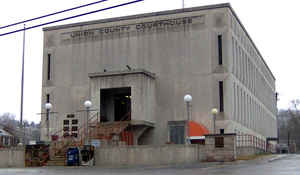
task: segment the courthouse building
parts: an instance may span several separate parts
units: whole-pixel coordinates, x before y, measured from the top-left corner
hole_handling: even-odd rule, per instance
[[[50,135],[56,134],[61,138],[68,135],[78,137],[78,130],[85,122],[84,102],[89,99],[92,103],[90,118],[96,117],[103,127],[123,122],[127,123],[119,132],[120,137],[126,131],[134,139],[126,144],[164,144],[168,142],[183,143],[186,134],[185,123],[187,116],[187,107],[183,99],[186,94],[192,95],[190,125],[192,131],[191,136],[201,136],[207,133],[213,133],[213,118],[211,112],[212,108],[217,108],[219,112],[216,116],[216,132],[235,133],[254,135],[263,139],[270,137],[277,137],[275,78],[262,56],[234,11],[229,4],[213,5],[158,12],[56,26],[44,28],[43,84],[42,91],[42,111],[45,112],[44,105],[48,101],[54,106],[50,115]],[[47,140],[47,130],[42,128],[42,140]],[[45,127],[46,115],[42,115],[42,123]]]

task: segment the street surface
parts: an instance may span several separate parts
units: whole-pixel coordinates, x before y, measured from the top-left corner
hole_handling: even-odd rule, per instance
[[[198,175],[300,175],[300,155],[289,155],[273,161],[269,161],[272,159],[267,159],[244,161],[240,161],[232,163],[201,163],[189,165],[171,166],[152,167],[124,168],[115,168],[83,167],[50,167],[28,168],[17,169],[13,168],[4,169],[0,169],[0,175],[97,175],[133,175],[137,174],[142,175]]]

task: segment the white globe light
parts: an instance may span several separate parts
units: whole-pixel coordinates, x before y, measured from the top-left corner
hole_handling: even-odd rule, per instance
[[[218,113],[218,109],[214,108],[211,110],[211,112],[214,116],[215,115]]]
[[[92,106],[92,102],[88,100],[84,102],[84,105],[86,108],[90,108]]]
[[[46,102],[45,107],[47,110],[51,110],[52,108],[52,104],[51,103],[47,103]]]
[[[184,96],[184,101],[187,102],[191,102],[192,100],[192,96],[188,94]]]

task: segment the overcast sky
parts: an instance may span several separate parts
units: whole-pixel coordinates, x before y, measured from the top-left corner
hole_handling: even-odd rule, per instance
[[[299,8],[300,2],[296,0],[275,1],[257,0],[185,0],[185,7],[189,7],[229,2],[237,14],[260,51],[271,70],[276,78],[276,86],[279,97],[278,108],[288,108],[290,100],[300,98],[300,84],[298,76],[300,75],[300,61],[296,52],[299,50],[299,34],[300,29],[299,18]],[[15,114],[18,120],[20,116],[21,69],[22,51],[22,43],[23,33],[18,33],[5,36],[0,36],[0,101],[0,113],[9,112]],[[37,113],[41,112],[41,95],[42,69],[43,35],[42,28],[37,28],[26,32],[25,65],[24,114],[24,118],[30,121],[39,121],[40,117]],[[22,0],[11,0],[1,2],[0,11],[0,26],[5,25],[57,11],[96,1],[98,0],[46,0],[42,1],[32,0],[20,1]],[[118,8],[108,11],[94,14],[67,21],[54,24],[57,25],[106,18],[150,12],[182,8],[182,0],[145,0],[133,5]],[[122,3],[132,1],[130,0],[110,0],[105,3],[67,13],[35,22],[27,23],[28,26],[57,19]],[[23,24],[15,27],[0,30],[1,33],[24,27]]]

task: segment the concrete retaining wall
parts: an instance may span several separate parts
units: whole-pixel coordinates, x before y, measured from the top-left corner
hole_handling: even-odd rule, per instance
[[[198,145],[164,145],[162,146],[134,146],[126,147],[128,146],[120,147],[112,147],[102,148],[96,149],[95,158],[96,166],[122,166],[143,165],[159,165],[168,164],[187,163],[191,163],[199,161],[198,154]]]
[[[198,145],[194,144],[190,145],[173,145],[151,146],[127,146],[105,147],[97,148],[95,152],[95,161],[97,166],[120,166],[153,165],[175,164],[182,163],[191,163],[207,161],[234,161],[236,158],[236,147],[235,142],[236,134],[215,134],[213,135],[206,135],[205,145]],[[224,145],[221,147],[216,147],[215,142],[215,137],[224,137]]]
[[[205,162],[207,159],[207,145],[198,145],[198,161],[203,162]]]
[[[0,166],[1,168],[14,167],[25,167],[25,151],[24,147],[17,147],[15,148],[6,148],[0,149]]]

